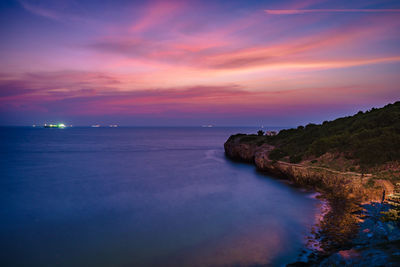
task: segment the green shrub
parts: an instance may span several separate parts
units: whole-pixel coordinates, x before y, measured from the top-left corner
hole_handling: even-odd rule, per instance
[[[259,140],[259,137],[255,135],[247,135],[243,137],[240,139],[240,143],[241,142],[249,143],[254,142]]]
[[[289,158],[290,163],[298,163],[302,161],[302,156],[300,155],[291,155]]]
[[[287,156],[287,153],[281,149],[277,148],[274,149],[270,152],[268,157],[272,160],[276,160],[276,161],[281,159],[286,156]]]

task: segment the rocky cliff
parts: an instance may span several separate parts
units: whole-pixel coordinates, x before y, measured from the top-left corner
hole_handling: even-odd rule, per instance
[[[354,172],[341,172],[326,168],[306,165],[307,164],[294,164],[282,161],[273,161],[268,158],[269,153],[274,147],[265,143],[261,144],[257,144],[257,142],[246,142],[246,135],[234,135],[229,138],[224,145],[226,155],[232,159],[255,164],[258,170],[266,172],[275,176],[283,177],[290,180],[295,184],[299,186],[311,188],[319,192],[326,194],[332,194],[344,196],[347,198],[356,198],[361,201],[366,200],[379,200],[382,194],[383,188],[366,188],[364,185],[371,176],[371,174],[362,174]]]
[[[268,155],[275,148],[254,135],[237,134],[230,137],[224,145],[226,155],[232,159],[255,164],[258,170],[280,177],[288,179],[296,185],[318,191],[328,201],[329,207],[328,212],[324,214],[322,219],[317,225],[315,237],[321,249],[311,254],[307,261],[290,264],[287,266],[364,266],[367,262],[374,266],[400,266],[400,257],[398,253],[398,248],[400,237],[400,228],[396,222],[382,222],[382,216],[381,212],[389,209],[391,205],[381,202],[383,190],[387,193],[392,189],[384,184],[391,182],[382,179],[381,183],[374,187],[368,186],[368,180],[372,178],[372,174],[364,174],[353,172],[343,172],[319,166],[313,166],[305,162],[295,164],[282,161],[270,160]],[[362,202],[367,203],[361,206]]]

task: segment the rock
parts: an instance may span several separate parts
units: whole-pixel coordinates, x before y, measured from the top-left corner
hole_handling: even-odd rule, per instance
[[[239,138],[235,138],[231,139],[231,137],[224,145],[225,152],[230,158],[235,159],[236,159],[247,162],[253,162],[254,158],[255,152],[257,148],[256,144],[242,143],[238,142],[241,140]]]
[[[374,233],[375,237],[382,240],[388,240],[388,234],[384,227],[382,222],[381,221],[377,221]]]
[[[330,256],[319,264],[319,266],[368,266],[372,267],[377,266],[387,266],[388,259],[388,255],[386,255],[383,251],[375,249],[368,249],[359,251],[355,250],[351,250],[341,251]]]
[[[359,261],[355,263],[360,265],[358,266],[386,266],[386,265],[388,261],[388,257],[383,251],[375,249],[369,249],[362,252],[360,261]]]
[[[387,235],[387,236],[390,242],[391,241],[400,240],[400,229],[398,226],[396,222],[389,221],[384,224],[384,226],[388,234]]]
[[[330,256],[326,259],[322,261],[319,265],[320,266],[344,266],[347,264],[349,264],[349,262],[344,259],[339,253],[336,253]]]
[[[350,197],[363,199],[368,197],[366,190],[360,183],[360,174],[352,172],[341,172],[321,167],[299,164],[294,164],[281,161],[274,161],[269,159],[268,155],[275,148],[267,144],[257,145],[256,141],[243,141],[244,138],[255,138],[254,136],[236,135],[231,137],[224,143],[225,152],[228,157],[246,162],[253,162],[259,170],[278,176],[284,177],[290,180],[295,184],[299,186],[310,187],[318,191],[335,191],[335,194],[341,194]]]

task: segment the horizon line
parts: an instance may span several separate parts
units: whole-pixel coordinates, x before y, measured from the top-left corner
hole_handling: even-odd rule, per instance
[[[208,127],[201,125],[169,125],[171,126],[163,125],[119,125],[116,127],[111,127],[108,125],[101,126],[97,127],[92,127],[92,125],[69,125],[67,124],[65,128],[87,127],[90,128],[126,128],[130,127],[145,128],[175,128],[179,127],[196,128],[222,128],[226,127],[227,128],[235,127],[256,128],[279,128],[296,127],[294,126],[281,126],[263,125],[258,126],[234,125],[214,125],[210,127]],[[43,125],[34,125],[36,126],[30,125],[0,125],[0,127],[23,127],[38,128],[42,128],[45,126]]]

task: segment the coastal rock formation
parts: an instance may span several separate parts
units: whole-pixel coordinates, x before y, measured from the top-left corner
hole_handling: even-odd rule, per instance
[[[232,136],[224,143],[225,154],[232,159],[255,164],[258,170],[290,180],[293,184],[318,191],[329,202],[329,209],[317,226],[318,230],[315,237],[323,250],[316,253],[320,255],[305,262],[295,263],[289,266],[362,266],[366,265],[375,266],[398,266],[400,262],[400,255],[398,251],[400,236],[400,229],[398,224],[394,222],[381,222],[382,215],[381,211],[389,210],[390,204],[381,204],[383,192],[390,194],[394,191],[392,184],[386,180],[375,179],[375,187],[368,186],[368,182],[374,175],[369,174],[345,171],[340,171],[320,166],[313,166],[309,162],[291,163],[284,161],[270,159],[269,154],[275,147],[262,141],[259,136],[239,134]]]
[[[353,241],[353,246],[351,249],[341,250],[333,254],[321,261],[320,266],[399,266],[400,262],[400,257],[399,244],[400,238],[400,230],[396,222],[391,221],[383,222],[380,220],[382,216],[381,211],[388,210],[391,205],[373,202],[371,203],[362,205],[363,209],[362,215],[364,219],[362,221],[357,236]]]
[[[275,176],[287,178],[296,185],[311,188],[322,193],[330,193],[335,191],[335,194],[342,194],[349,198],[356,198],[360,200],[379,200],[382,194],[383,188],[379,189],[368,189],[362,186],[371,175],[369,174],[362,174],[354,172],[342,172],[326,168],[301,164],[297,164],[280,161],[270,160],[268,156],[274,147],[265,143],[259,145],[255,142],[246,142],[246,135],[240,135],[231,136],[224,145],[226,155],[232,159],[238,160],[255,164],[258,170],[266,172]]]
[[[267,145],[258,146],[255,144],[243,142],[241,142],[241,137],[245,137],[247,135],[240,135],[240,134],[235,137],[233,136],[232,135],[224,145],[224,147],[226,155],[232,159],[241,161],[246,162],[253,163],[255,159],[256,152],[267,151],[268,151],[274,147]]]

